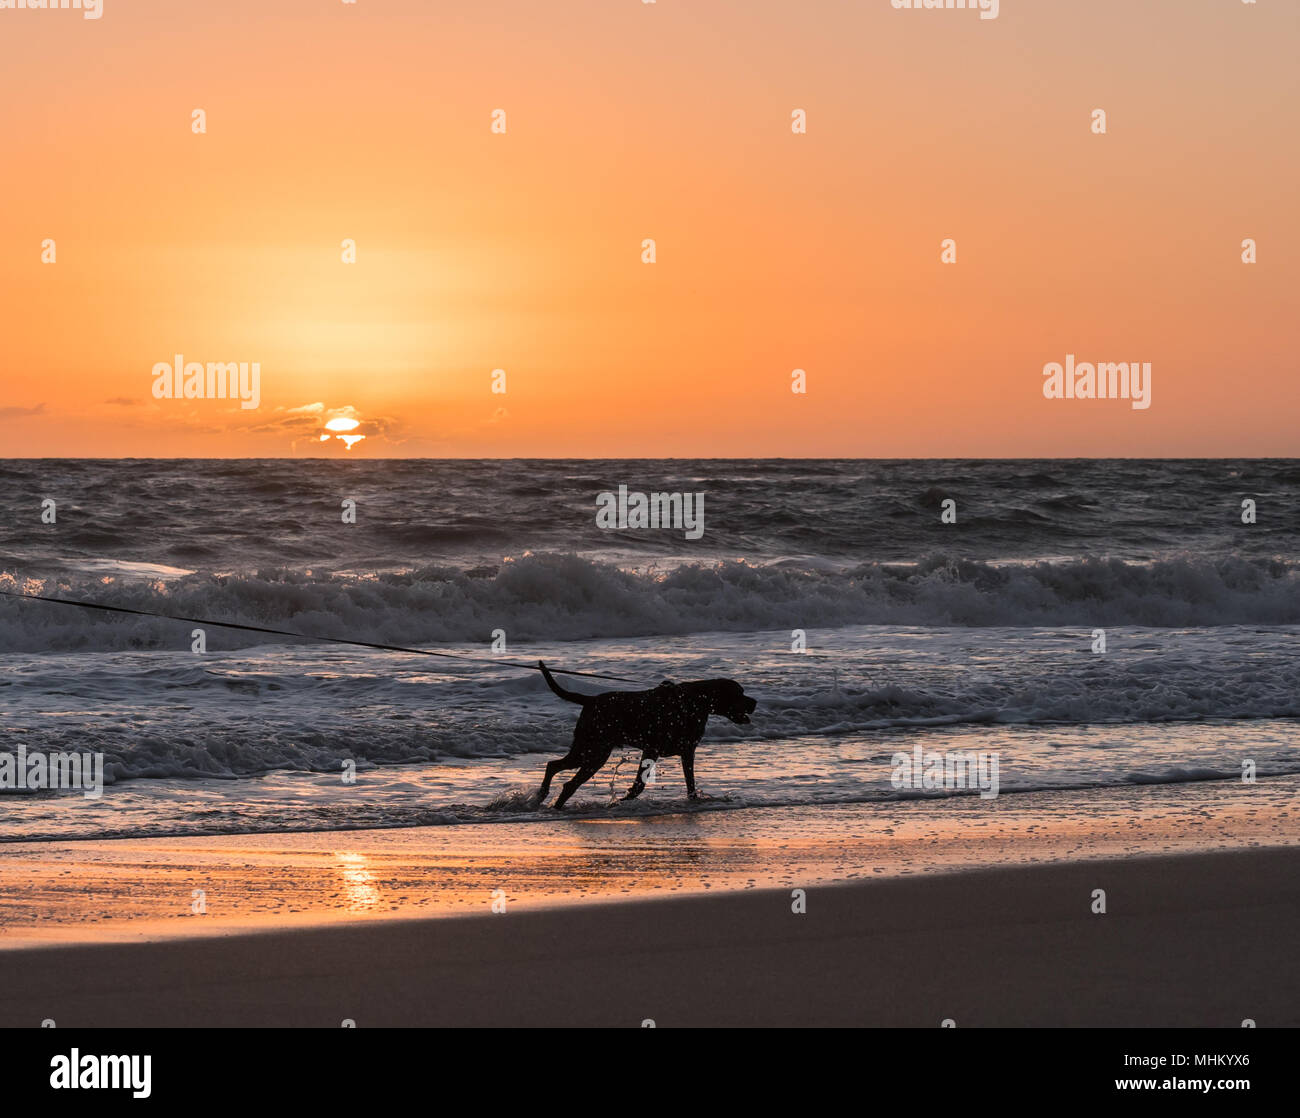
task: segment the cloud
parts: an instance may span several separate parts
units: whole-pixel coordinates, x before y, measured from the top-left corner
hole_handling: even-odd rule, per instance
[[[36,415],[45,413],[46,409],[46,404],[42,403],[32,407],[22,407],[12,406],[0,407],[0,419],[5,419]]]
[[[104,403],[112,405],[123,406],[137,406],[140,402],[137,398],[120,397],[116,397],[105,400]]]
[[[232,441],[250,436],[267,438],[280,446],[283,452],[333,456],[359,443],[380,450],[406,444],[409,436],[402,422],[393,417],[365,415],[352,405],[329,407],[318,401],[297,406],[243,410],[236,404],[221,412],[220,425],[210,410],[172,405],[166,409],[167,428],[171,433],[198,436],[220,435]],[[119,428],[156,429],[157,413],[162,410],[149,399],[135,412],[112,421]],[[343,435],[327,430],[326,423],[337,418],[355,419],[359,426]],[[43,405],[36,409],[0,408],[0,420],[7,415],[33,414],[44,409]],[[118,397],[105,403],[126,405],[132,401]]]

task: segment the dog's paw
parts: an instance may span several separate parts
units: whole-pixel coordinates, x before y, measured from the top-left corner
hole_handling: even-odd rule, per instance
[[[727,795],[716,796],[696,791],[697,792],[688,796],[689,801],[697,804],[728,801],[731,797]]]

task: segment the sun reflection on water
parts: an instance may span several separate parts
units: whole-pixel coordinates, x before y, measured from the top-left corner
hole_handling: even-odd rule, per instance
[[[340,864],[344,891],[349,911],[361,911],[373,908],[379,903],[379,891],[368,868],[368,862],[364,855],[352,853],[335,852],[334,856]]]

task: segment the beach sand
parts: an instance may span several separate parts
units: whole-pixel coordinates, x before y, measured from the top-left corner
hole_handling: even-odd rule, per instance
[[[1009,796],[998,800],[704,812],[623,821],[592,816],[540,823],[262,836],[6,845],[0,860],[0,1025],[123,1026],[297,1026],[544,1025],[734,1025],[1027,1026],[1300,1026],[1300,848],[1294,815],[1295,777],[1254,784],[1224,782]],[[203,888],[207,914],[188,914],[194,888]],[[806,913],[794,912],[794,889],[805,890]],[[1106,912],[1095,914],[1094,890],[1105,890]]]

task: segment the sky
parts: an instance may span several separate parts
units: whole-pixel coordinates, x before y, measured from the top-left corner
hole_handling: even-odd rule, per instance
[[[994,20],[963,10],[895,10],[889,0],[483,0],[469,5],[413,0],[103,1],[103,12],[0,10],[0,308],[0,454],[9,456],[208,457],[777,457],[1300,456],[1300,207],[1300,5],[1293,0],[1002,0]],[[1151,363],[1150,407],[1127,400],[1045,399],[1043,367],[1075,361]],[[258,363],[258,401],[156,398],[153,369],[175,361]],[[357,421],[346,442],[324,428],[332,418]],[[1257,262],[1242,263],[1243,239],[1255,240]],[[944,239],[955,241],[956,263],[940,260]]]

